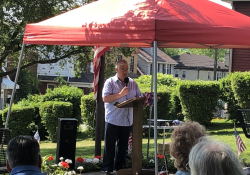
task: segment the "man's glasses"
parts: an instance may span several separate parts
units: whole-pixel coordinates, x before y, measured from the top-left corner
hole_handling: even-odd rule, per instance
[[[128,71],[128,67],[127,69],[118,69],[123,72],[127,72]]]

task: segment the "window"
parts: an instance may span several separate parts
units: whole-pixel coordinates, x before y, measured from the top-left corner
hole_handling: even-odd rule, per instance
[[[55,88],[55,84],[47,84],[47,88],[48,88],[52,90]]]
[[[182,78],[185,79],[186,77],[186,70],[182,70]]]
[[[118,55],[116,58],[116,61],[118,61],[122,59],[122,55]]]
[[[167,73],[166,72],[166,68],[164,63],[163,65],[163,74]]]
[[[134,68],[134,57],[131,57],[130,70],[130,72],[133,72]]]
[[[175,69],[175,77],[178,77],[179,75],[179,70],[177,69]]]
[[[160,72],[160,64],[158,64],[158,72]]]
[[[150,64],[150,75],[152,75],[152,64]]]
[[[169,63],[167,66],[167,74],[171,74],[171,67]]]
[[[229,74],[227,72],[224,72],[224,77],[225,77]]]
[[[222,77],[222,72],[217,72],[217,76],[216,79],[217,81],[221,79]]]
[[[209,71],[208,74],[208,78],[206,79],[211,80],[210,73]]]

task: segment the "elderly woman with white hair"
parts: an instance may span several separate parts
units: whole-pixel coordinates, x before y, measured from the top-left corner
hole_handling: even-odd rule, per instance
[[[238,159],[235,154],[231,149],[230,147],[223,143],[215,141],[202,141],[198,143],[191,149],[189,156],[189,165],[191,172],[192,175],[246,175]]]

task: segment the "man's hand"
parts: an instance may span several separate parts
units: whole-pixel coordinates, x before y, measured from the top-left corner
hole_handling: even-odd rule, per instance
[[[122,97],[128,94],[129,90],[129,88],[128,87],[124,87],[120,92],[112,95],[110,95],[103,97],[103,101],[106,103],[108,103],[113,102]]]
[[[121,91],[119,94],[121,94],[123,96],[127,95],[129,90],[129,89],[126,85]]]

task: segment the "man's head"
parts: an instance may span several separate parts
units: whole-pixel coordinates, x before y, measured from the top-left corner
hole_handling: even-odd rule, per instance
[[[9,172],[14,168],[21,165],[31,165],[36,166],[39,168],[41,167],[41,163],[40,150],[38,142],[32,136],[20,135],[10,140],[10,141],[7,146],[6,156],[7,158],[7,163],[6,161],[7,168]]]
[[[116,70],[118,78],[123,82],[125,77],[129,76],[128,75],[128,64],[126,60],[120,59],[122,60],[119,60],[117,61],[115,70]]]

